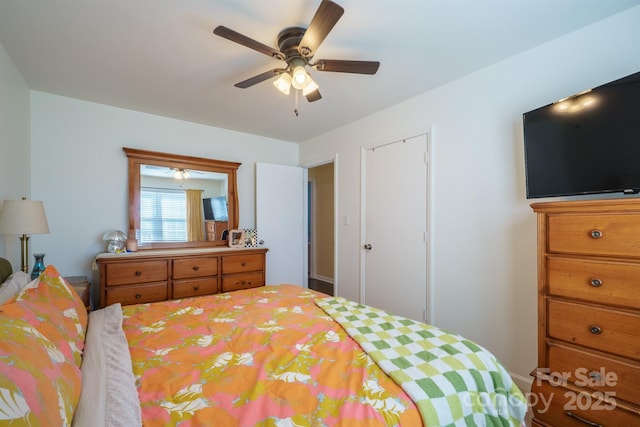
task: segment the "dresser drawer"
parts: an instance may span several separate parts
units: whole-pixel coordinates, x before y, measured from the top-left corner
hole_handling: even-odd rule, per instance
[[[586,300],[604,304],[609,304],[633,308],[640,307],[640,264],[632,263],[601,261],[588,259],[549,257],[547,261],[548,281],[548,290],[551,295],[561,296]]]
[[[209,278],[197,279],[174,281],[173,286],[173,293],[172,298],[176,299],[217,293],[218,289],[218,277]]]
[[[261,270],[256,272],[244,273],[240,274],[226,275],[222,277],[222,292],[226,292],[236,290],[252,288],[262,286],[264,285],[263,273]]]
[[[640,416],[626,410],[612,402],[604,400],[602,394],[597,393],[593,395],[586,393],[580,393],[558,386],[554,386],[543,380],[538,386],[538,379],[534,379],[534,384],[532,388],[532,395],[529,399],[532,403],[536,420],[555,427],[587,427],[592,426],[611,427],[634,426],[640,425]]]
[[[106,282],[109,287],[114,286],[140,283],[164,281],[168,280],[168,264],[166,260],[146,261],[106,264]]]
[[[159,283],[154,283],[132,286],[120,286],[112,288],[110,287],[106,289],[106,306],[117,302],[126,305],[153,302],[166,300],[168,297],[168,286],[167,282],[163,282]]]
[[[565,253],[622,256],[627,257],[640,257],[640,214],[601,214],[569,215],[550,215],[548,217],[548,251],[554,253]]]
[[[572,343],[633,359],[640,360],[640,336],[637,331],[640,331],[640,315],[591,306],[561,301],[550,298],[547,300],[548,320],[548,332],[549,336]]]
[[[187,258],[175,259],[172,261],[173,271],[172,275],[174,279],[193,278],[211,276],[217,275],[218,269],[218,257],[195,257],[193,258]]]
[[[568,381],[582,387],[586,387],[596,391],[613,393],[616,400],[624,400],[631,403],[640,405],[640,394],[637,387],[640,383],[640,364],[618,360],[581,350],[560,345],[551,344],[548,349],[549,367],[551,373],[562,373]]]
[[[240,254],[238,255],[234,255],[222,256],[222,273],[225,274],[245,272],[248,271],[263,270],[264,266],[264,254]]]

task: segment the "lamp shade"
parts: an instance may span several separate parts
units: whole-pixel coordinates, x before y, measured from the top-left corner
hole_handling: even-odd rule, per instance
[[[0,210],[0,234],[13,234],[17,235],[38,234],[45,234],[49,233],[49,229],[42,201],[36,201],[23,199],[21,200],[5,200]]]
[[[291,83],[291,75],[287,72],[281,74],[279,78],[273,82],[274,86],[285,95],[289,95],[290,91]]]
[[[304,68],[303,66],[296,66],[292,72],[292,80],[291,84],[295,89],[302,90],[309,82],[311,78]]]

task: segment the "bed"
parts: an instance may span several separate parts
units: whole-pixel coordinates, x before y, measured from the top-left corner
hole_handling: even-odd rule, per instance
[[[53,266],[48,266],[43,274],[0,307],[0,425],[88,426],[365,426],[524,425],[527,402],[501,364],[490,352],[461,336],[337,297],[331,297],[287,284],[193,298],[127,306],[115,304],[87,314],[82,302]]]

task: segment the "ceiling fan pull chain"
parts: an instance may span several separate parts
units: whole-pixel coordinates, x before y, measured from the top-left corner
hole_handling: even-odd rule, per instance
[[[295,89],[294,90],[294,112],[297,118],[299,115],[298,106],[298,102],[299,90]]]

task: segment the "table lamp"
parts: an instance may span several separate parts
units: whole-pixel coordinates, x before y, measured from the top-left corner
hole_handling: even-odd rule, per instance
[[[28,274],[28,243],[30,234],[45,234],[49,233],[49,229],[42,201],[27,200],[24,196],[21,200],[5,200],[0,210],[0,234],[11,234],[20,235],[21,247],[21,270]]]

